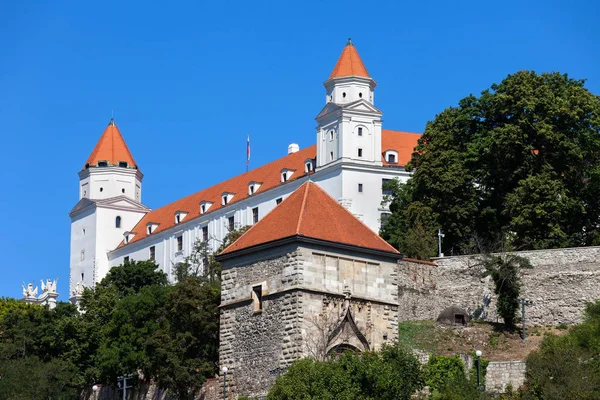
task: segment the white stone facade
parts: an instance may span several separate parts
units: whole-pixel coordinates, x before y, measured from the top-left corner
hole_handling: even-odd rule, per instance
[[[173,267],[189,254],[195,242],[204,238],[203,229],[207,229],[211,248],[216,249],[229,231],[229,218],[233,215],[236,228],[253,224],[253,209],[257,207],[260,219],[277,205],[278,199],[285,198],[308,179],[316,183],[374,231],[379,232],[382,214],[389,212],[382,205],[382,181],[389,179],[407,180],[409,176],[402,165],[382,165],[382,135],[382,112],[373,106],[375,80],[367,77],[352,76],[333,78],[325,82],[326,105],[317,117],[316,140],[316,167],[312,174],[279,185],[218,209],[180,223],[130,244],[118,247],[127,232],[133,229],[149,210],[141,204],[142,174],[136,169],[113,166],[88,168],[80,172],[79,203],[71,213],[71,293],[75,292],[77,283],[92,287],[104,277],[110,268],[122,264],[125,259],[144,260],[151,258],[151,252],[164,272],[173,280]],[[115,227],[116,216],[122,217],[120,227]],[[293,173],[302,175],[307,171],[297,171]],[[138,231],[147,227],[135,227]],[[180,246],[178,236],[182,237]]]

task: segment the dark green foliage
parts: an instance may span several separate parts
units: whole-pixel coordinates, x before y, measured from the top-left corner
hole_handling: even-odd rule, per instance
[[[445,234],[443,252],[450,255],[465,252],[474,236],[487,245],[506,240],[514,250],[535,249],[598,244],[600,240],[600,152],[600,99],[584,88],[584,81],[571,79],[558,73],[537,74],[531,71],[519,71],[483,92],[479,98],[471,95],[461,100],[457,106],[444,110],[428,123],[408,167],[415,168],[410,184],[410,196],[392,213],[404,213],[411,205],[432,215],[436,224],[423,226],[430,236],[438,225]],[[394,237],[403,235],[398,229],[410,230],[411,225],[391,217],[383,232],[394,244]]]
[[[434,392],[438,392],[449,384],[453,384],[459,382],[463,383],[466,382],[464,365],[461,359],[457,356],[450,357],[446,356],[432,356],[424,369],[424,376],[425,384]]]
[[[192,277],[178,283],[168,297],[160,319],[160,328],[146,341],[146,353],[150,356],[149,376],[155,376],[160,387],[173,390],[177,393],[180,399],[190,398],[201,386],[204,381],[217,373],[218,350],[219,340],[219,318],[220,288],[219,283],[202,282],[201,278]]]
[[[502,318],[507,327],[513,328],[515,324],[515,318],[520,306],[519,299],[521,288],[521,282],[519,276],[519,270],[526,268],[533,268],[528,259],[510,253],[501,256],[495,255],[487,256],[483,264],[485,269],[484,276],[490,275],[495,285],[495,293],[497,296],[497,312]]]
[[[435,233],[437,227],[432,210],[419,202],[412,202],[412,185],[408,184],[403,184],[396,180],[390,180],[384,184],[384,188],[393,193],[388,198],[384,198],[384,204],[389,203],[391,214],[382,228],[380,234],[386,240],[401,251],[406,257],[426,260],[436,255],[437,243]]]
[[[522,396],[525,399],[535,399],[539,400],[552,399],[600,399],[600,360],[598,356],[600,352],[600,300],[586,307],[586,317],[583,323],[572,328],[566,335],[560,336],[550,335],[544,338],[538,351],[530,354],[527,359],[527,378]]]
[[[285,374],[279,377],[267,396],[267,400],[301,400],[308,399],[331,400],[337,399],[344,400],[410,399],[412,394],[423,386],[419,364],[415,357],[399,347],[384,347],[380,353],[368,352],[362,354],[346,353],[337,359],[325,362],[321,362],[310,359],[305,359],[295,362]]]

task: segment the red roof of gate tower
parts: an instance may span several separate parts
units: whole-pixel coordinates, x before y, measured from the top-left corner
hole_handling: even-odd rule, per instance
[[[299,236],[387,252],[399,254],[397,250],[390,245],[353,215],[316,184],[309,181],[305,183],[280,204],[221,253],[224,254],[290,237]]]

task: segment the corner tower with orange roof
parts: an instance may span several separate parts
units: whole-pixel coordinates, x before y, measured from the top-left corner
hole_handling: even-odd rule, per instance
[[[326,104],[316,118],[318,124],[317,131],[317,168],[327,167],[336,163],[350,162],[372,166],[381,166],[381,120],[382,112],[374,106],[374,90],[377,84],[368,72],[352,41],[349,39],[328,79],[324,84],[326,91]]]
[[[114,120],[111,120],[79,173],[79,201],[69,214],[71,218],[70,285],[70,297],[73,302],[77,301],[84,287],[93,287],[105,276],[109,269],[108,252],[114,249],[123,239],[124,233],[132,229],[150,209],[141,204],[141,192],[143,175],[127,146]]]
[[[392,344],[397,338],[398,318],[398,292],[397,269],[401,254],[360,221],[316,184],[307,181],[217,257],[222,264],[222,283],[220,339],[220,365],[228,368],[228,382],[236,393],[253,397],[264,395],[280,374],[294,361],[309,356],[320,359],[328,355],[350,350],[358,351],[377,350],[386,343]]]

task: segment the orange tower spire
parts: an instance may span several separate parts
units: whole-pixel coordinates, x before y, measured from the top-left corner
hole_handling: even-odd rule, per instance
[[[83,169],[93,166],[124,166],[137,169],[138,167],[121,134],[115,123],[114,118],[111,118],[110,122],[87,160]]]
[[[350,76],[358,76],[370,78],[366,68],[363,63],[355,47],[349,38],[348,41],[331,74],[328,79]]]

